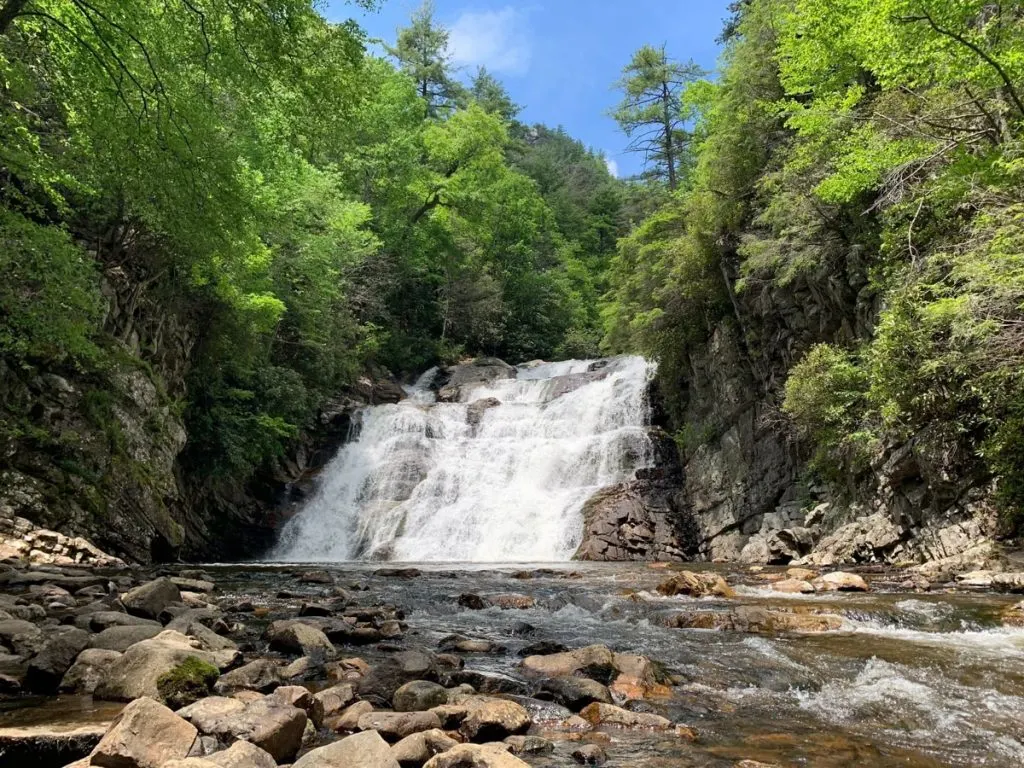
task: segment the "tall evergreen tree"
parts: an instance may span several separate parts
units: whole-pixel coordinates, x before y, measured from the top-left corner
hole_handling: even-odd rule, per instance
[[[623,78],[616,84],[625,96],[612,114],[630,141],[627,151],[643,153],[649,174],[654,177],[665,179],[672,191],[678,188],[681,170],[686,158],[689,139],[685,126],[691,117],[683,96],[688,85],[704,77],[706,73],[692,61],[678,62],[669,58],[664,47],[658,48],[646,45],[638,50],[623,71]]]
[[[480,66],[472,80],[470,90],[471,96],[486,112],[497,115],[506,121],[513,121],[521,110],[521,106],[513,102],[505,88],[485,67]]]
[[[456,108],[464,98],[464,89],[453,77],[454,68],[449,47],[449,31],[435,21],[433,2],[426,0],[412,16],[410,26],[399,30],[396,45],[387,47],[388,53],[397,60],[399,67],[415,81],[418,95],[426,102],[429,116],[436,117],[446,115]]]

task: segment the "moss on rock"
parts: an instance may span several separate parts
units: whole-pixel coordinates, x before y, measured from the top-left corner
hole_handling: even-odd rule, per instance
[[[173,709],[184,707],[212,694],[213,687],[219,677],[219,670],[214,666],[196,657],[188,657],[180,664],[160,677],[157,682],[157,688],[162,700]]]

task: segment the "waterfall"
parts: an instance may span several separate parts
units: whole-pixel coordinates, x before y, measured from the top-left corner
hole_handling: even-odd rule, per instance
[[[527,364],[503,373],[509,377],[463,384],[453,391],[457,402],[439,402],[433,386],[438,370],[427,371],[400,404],[368,407],[359,412],[354,436],[325,468],[316,491],[284,528],[273,558],[282,561],[339,561],[361,559],[414,561],[509,562],[570,560],[583,535],[582,506],[597,489],[630,479],[638,468],[649,466],[654,454],[648,434],[649,413],[647,390],[655,365],[639,357],[621,357],[608,360]]]

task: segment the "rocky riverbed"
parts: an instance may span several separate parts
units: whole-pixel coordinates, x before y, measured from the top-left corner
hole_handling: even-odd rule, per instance
[[[298,767],[559,768],[581,764],[659,768],[667,766],[1019,765],[1024,758],[1024,611],[1024,574],[967,573],[945,584],[897,570],[733,569],[652,564],[566,564],[547,568],[347,565],[326,567],[253,565],[149,570],[12,565],[0,572],[0,765],[123,766],[130,768]]]

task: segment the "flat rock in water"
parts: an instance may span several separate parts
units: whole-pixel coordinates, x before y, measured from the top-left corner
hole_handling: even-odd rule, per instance
[[[629,711],[610,704],[594,703],[583,709],[580,716],[592,724],[627,728],[657,730],[668,730],[673,726],[670,720],[655,714]]]
[[[4,765],[16,766],[49,765],[65,765],[88,755],[100,741],[108,728],[108,724],[81,725],[76,723],[65,725],[46,725],[23,727],[0,728],[0,754]]]

